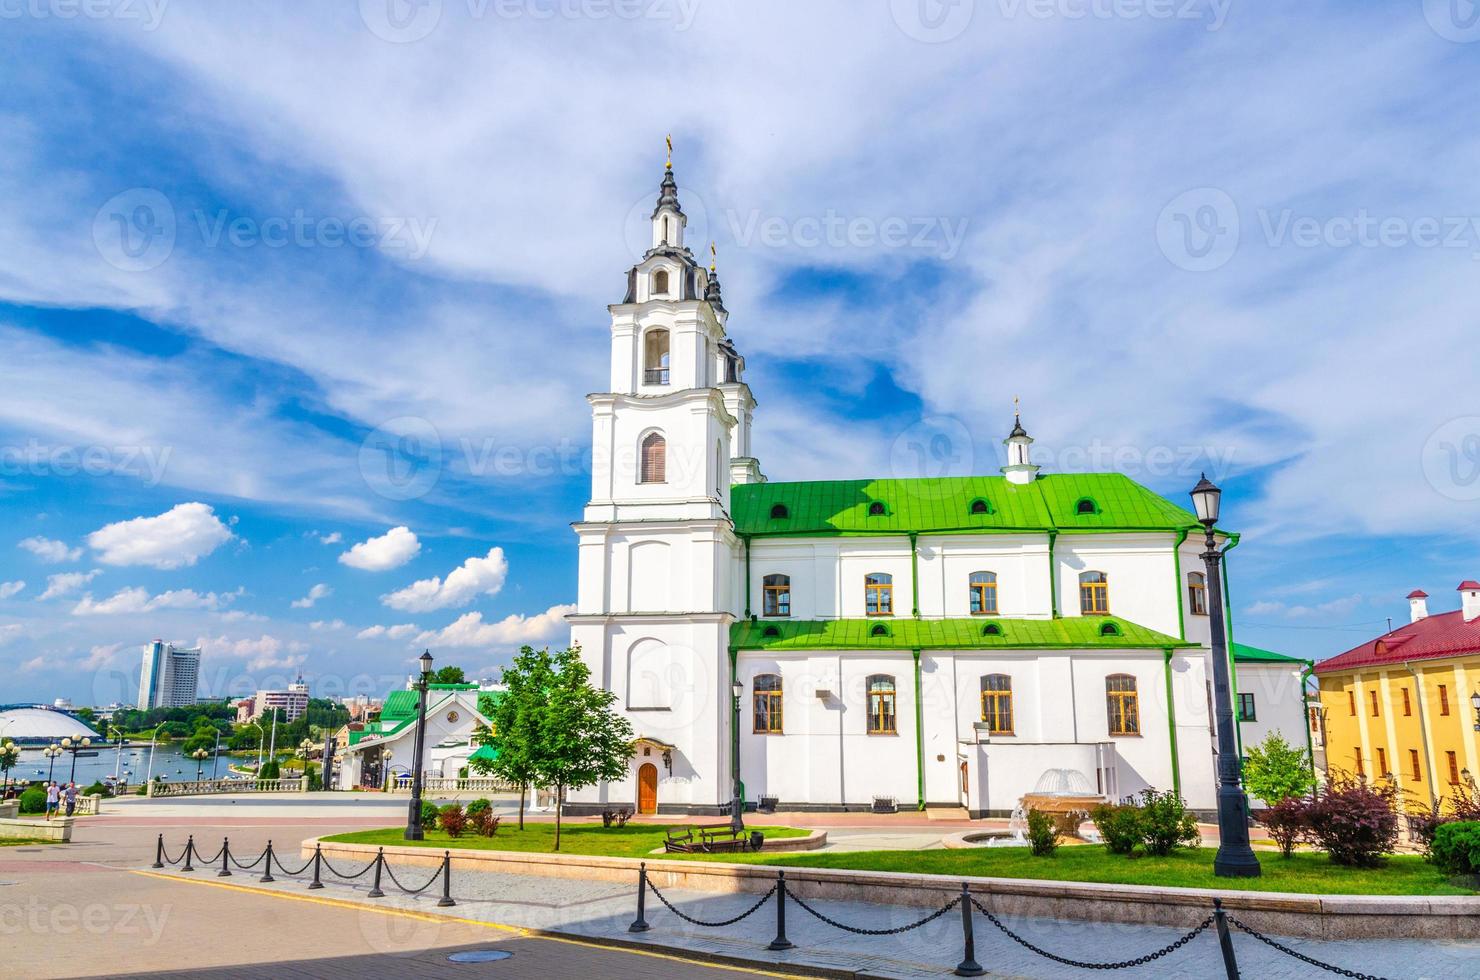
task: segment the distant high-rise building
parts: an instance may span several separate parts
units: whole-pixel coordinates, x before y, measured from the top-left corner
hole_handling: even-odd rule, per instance
[[[156,639],[144,649],[138,704],[140,710],[162,707],[179,707],[196,703],[201,648],[184,648]]]
[[[290,684],[286,690],[259,690],[251,697],[241,699],[237,704],[237,720],[241,723],[254,721],[275,710],[283,710],[285,721],[292,722],[307,711],[309,699],[309,688],[300,675],[295,683]]]

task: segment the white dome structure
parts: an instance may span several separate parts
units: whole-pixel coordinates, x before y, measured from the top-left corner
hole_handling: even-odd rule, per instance
[[[65,712],[42,707],[15,707],[0,711],[0,743],[7,740],[23,743],[59,741],[62,737],[99,739],[100,734]]]

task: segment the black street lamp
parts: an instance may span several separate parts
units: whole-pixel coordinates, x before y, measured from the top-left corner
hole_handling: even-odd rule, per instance
[[[1475,713],[1476,719],[1474,725],[1474,730],[1480,733],[1480,691],[1472,695],[1470,700]]]
[[[412,789],[404,840],[424,840],[424,833],[421,820],[422,776],[428,688],[430,681],[433,659],[428,650],[419,658],[421,678],[416,687],[418,691],[418,716],[413,758]]]
[[[69,782],[75,783],[75,773],[77,753],[91,745],[90,738],[84,737],[75,740],[69,737],[64,737],[61,742],[62,747],[71,753],[72,757]]]
[[[732,684],[733,706],[732,715],[734,732],[731,770],[732,784],[731,829],[737,832],[744,830],[742,811],[743,806],[740,777],[740,710],[744,687],[738,679]]]
[[[50,746],[43,750],[43,754],[48,757],[49,761],[47,783],[53,782],[54,768],[56,758],[62,754],[63,750],[61,746],[53,742]]]
[[[1230,686],[1226,628],[1221,590],[1220,565],[1222,555],[1215,542],[1214,527],[1219,517],[1221,490],[1204,476],[1191,492],[1198,521],[1205,527],[1205,550],[1202,554],[1206,572],[1214,685],[1214,703],[1217,739],[1219,847],[1214,862],[1215,877],[1259,877],[1261,868],[1249,842],[1247,799],[1241,787],[1241,763],[1236,736]]]
[[[197,761],[197,782],[202,780],[203,761],[210,755],[210,751],[202,747],[195,750],[191,753],[191,757]]]

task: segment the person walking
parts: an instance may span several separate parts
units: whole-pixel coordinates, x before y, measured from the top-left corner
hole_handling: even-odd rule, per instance
[[[45,817],[48,822],[57,811],[59,797],[59,788],[55,782],[51,782],[47,784],[46,797],[46,808]]]
[[[72,817],[75,811],[78,792],[75,782],[69,782],[63,795],[65,800],[65,816]]]

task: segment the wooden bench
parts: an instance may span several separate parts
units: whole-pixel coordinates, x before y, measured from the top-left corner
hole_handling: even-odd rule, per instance
[[[761,835],[743,830],[736,830],[727,825],[685,827],[681,830],[669,829],[665,835],[664,850],[669,853],[729,853],[759,850],[763,841]]]

